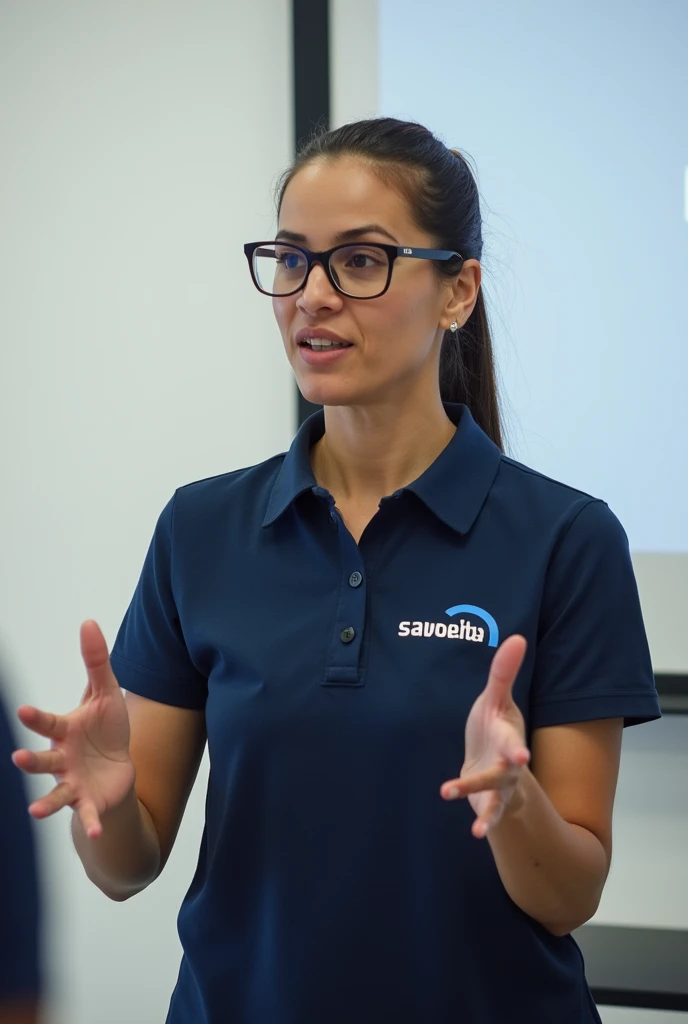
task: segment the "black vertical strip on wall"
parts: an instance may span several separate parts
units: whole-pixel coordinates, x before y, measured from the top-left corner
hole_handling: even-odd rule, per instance
[[[308,138],[316,127],[329,127],[330,111],[329,0],[292,0],[293,101],[294,109],[294,147],[296,152],[300,144]],[[306,401],[299,391],[298,396],[298,424],[322,407]]]

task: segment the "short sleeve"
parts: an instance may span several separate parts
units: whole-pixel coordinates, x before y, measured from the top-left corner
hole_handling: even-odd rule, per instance
[[[173,590],[173,574],[175,493],[159,516],[133,597],[118,632],[110,657],[113,670],[122,688],[163,703],[191,709],[204,709],[207,697],[207,679],[193,664],[186,644]]]
[[[543,594],[530,703],[532,728],[623,716],[626,727],[661,718],[650,653],[626,533],[605,502],[592,498],[577,514],[552,553]]]
[[[42,994],[43,983],[41,958],[42,918],[37,866],[35,827],[28,810],[30,801],[21,771],[11,762],[11,754],[18,746],[4,704],[0,701],[0,789],[2,793],[3,827],[0,831],[0,948],[0,1003],[39,998]]]

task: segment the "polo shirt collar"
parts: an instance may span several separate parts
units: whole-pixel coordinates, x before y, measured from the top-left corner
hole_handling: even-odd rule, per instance
[[[494,481],[502,456],[501,451],[475,422],[467,406],[463,404],[444,402],[444,408],[449,418],[458,428],[447,446],[421,476],[398,492],[411,491],[442,521],[461,534],[467,533],[475,521]],[[305,491],[319,489],[310,465],[309,450],[325,433],[324,411],[320,410],[304,420],[283,461],[271,491],[262,526],[269,526]]]

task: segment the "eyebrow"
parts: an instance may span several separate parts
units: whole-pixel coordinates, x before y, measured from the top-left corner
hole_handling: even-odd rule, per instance
[[[363,235],[374,233],[382,234],[398,245],[398,240],[385,229],[381,226],[376,224],[370,224],[360,227],[351,229],[341,232],[334,236],[334,244],[342,243],[356,239]],[[289,231],[284,229],[277,232],[276,240],[282,239],[304,244],[307,240],[305,235]]]

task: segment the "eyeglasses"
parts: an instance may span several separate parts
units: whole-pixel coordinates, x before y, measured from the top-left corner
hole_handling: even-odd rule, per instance
[[[395,260],[399,257],[426,259],[443,261],[458,260],[456,272],[460,271],[464,259],[459,253],[449,250],[403,247],[379,243],[342,244],[327,250],[315,252],[301,246],[275,241],[245,243],[244,248],[254,285],[264,294],[275,297],[282,297],[294,294],[304,287],[314,263],[320,263],[333,287],[345,296],[361,299],[371,299],[381,296],[389,287]]]

